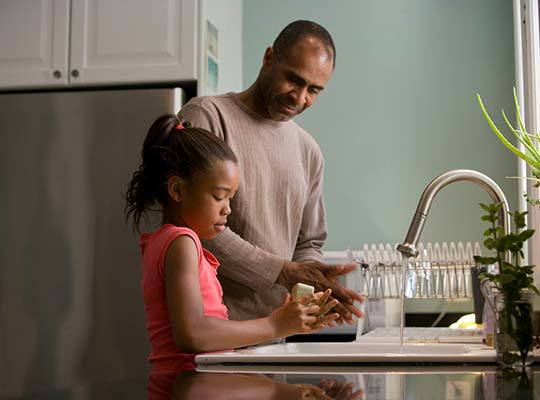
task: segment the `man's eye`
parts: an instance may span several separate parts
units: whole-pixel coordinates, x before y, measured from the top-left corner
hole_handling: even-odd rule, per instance
[[[292,76],[288,78],[290,79],[289,80],[294,83],[297,84],[302,84],[302,80],[296,77]]]

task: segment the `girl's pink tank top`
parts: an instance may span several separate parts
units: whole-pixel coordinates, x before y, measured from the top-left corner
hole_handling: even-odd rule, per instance
[[[143,233],[140,238],[139,244],[142,254],[142,289],[151,349],[149,359],[154,371],[176,371],[192,369],[196,366],[194,360],[195,354],[183,352],[174,342],[167,306],[165,286],[164,260],[167,249],[173,240],[182,235],[188,236],[192,238],[197,248],[199,269],[199,281],[204,310],[204,315],[225,319],[229,319],[227,309],[222,300],[223,292],[217,277],[217,270],[219,263],[213,254],[203,248],[196,233],[190,229],[169,224],[165,224],[152,233]]]

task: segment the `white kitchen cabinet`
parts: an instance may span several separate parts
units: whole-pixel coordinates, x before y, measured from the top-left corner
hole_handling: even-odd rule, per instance
[[[197,0],[1,0],[0,5],[0,89],[48,88],[60,85],[81,86],[148,83],[168,81],[189,81],[197,79]]]
[[[50,87],[66,85],[68,81],[69,17],[69,0],[1,0],[0,5],[0,87],[4,88],[35,87],[45,86]]]
[[[195,0],[72,0],[70,68],[70,81],[72,85],[192,80],[196,79],[196,54],[197,6]]]

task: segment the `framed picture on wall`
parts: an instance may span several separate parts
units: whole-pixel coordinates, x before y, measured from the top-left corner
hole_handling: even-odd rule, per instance
[[[218,71],[219,67],[217,62],[211,56],[207,56],[206,71],[207,78],[206,81],[207,88],[213,93],[217,93],[218,89]]]
[[[207,19],[206,30],[206,61],[205,65],[206,79],[206,87],[209,92],[215,94],[218,92],[219,82],[219,72],[218,49],[218,29]]]
[[[218,59],[218,31],[216,27],[207,19],[207,24],[206,45],[207,53],[214,57],[216,59]]]

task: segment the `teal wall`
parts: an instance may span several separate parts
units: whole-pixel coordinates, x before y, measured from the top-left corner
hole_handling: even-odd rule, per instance
[[[402,242],[421,193],[430,180],[444,171],[459,168],[476,169],[490,176],[503,188],[513,208],[517,207],[518,190],[516,181],[504,177],[517,175],[517,162],[490,131],[476,103],[475,93],[480,92],[490,112],[499,118],[501,106],[511,114],[514,79],[514,59],[512,2],[507,0],[333,0],[245,0],[243,14],[244,34],[244,86],[248,87],[257,76],[264,50],[287,23],[296,19],[309,19],[319,22],[332,33],[337,47],[336,70],[326,89],[312,108],[297,118],[297,122],[311,133],[319,143],[326,158],[325,189],[329,234],[325,250],[343,250],[349,245],[357,247],[365,243]],[[421,241],[480,241],[484,226],[480,221],[479,202],[489,202],[489,198],[478,186],[462,181],[445,188],[435,200]]]

